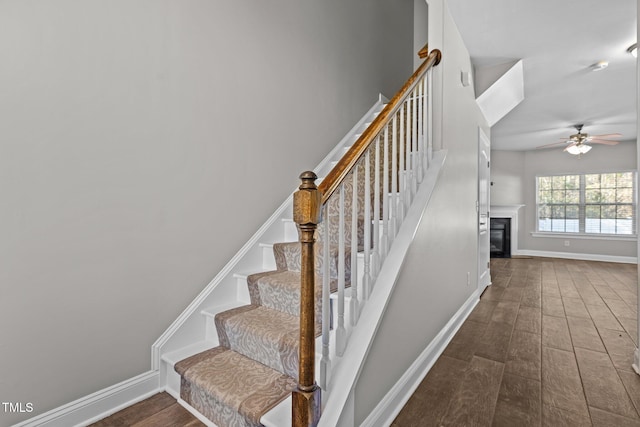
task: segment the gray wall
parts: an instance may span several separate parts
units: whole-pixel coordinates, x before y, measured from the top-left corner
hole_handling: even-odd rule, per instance
[[[570,155],[559,149],[554,149],[520,152],[492,151],[491,179],[494,183],[491,195],[491,205],[512,204],[526,204],[520,209],[518,242],[519,250],[526,250],[553,252],[563,252],[579,254],[631,257],[637,257],[637,245],[635,241],[591,239],[533,237],[531,234],[535,229],[536,214],[535,209],[535,176],[542,175],[635,170],[637,166],[635,141],[625,141],[616,146],[603,146],[595,145],[589,153],[580,157]],[[565,246],[565,241],[569,241],[569,247]]]
[[[433,41],[430,28],[430,48],[441,48],[444,61],[435,69],[444,82],[442,142],[448,154],[441,176],[409,251],[402,270],[355,390],[355,419],[357,426],[364,420],[468,298],[477,287],[477,214],[475,208],[477,197],[477,168],[478,126],[482,126],[489,135],[489,130],[475,101],[473,86],[463,87],[460,82],[460,71],[470,71],[471,66],[468,53],[446,7],[442,6],[442,0],[429,1],[430,25],[436,24],[441,34],[442,45]],[[471,273],[472,283],[467,287],[467,272]]]
[[[507,151],[491,150],[491,165],[490,172],[491,186],[490,191],[491,205],[509,205],[524,204],[524,178],[525,152],[521,151]]]
[[[426,0],[414,0],[414,41],[413,48],[416,53],[422,49],[428,40],[428,6]],[[416,54],[414,57],[414,69],[417,69],[420,64],[424,61]]]
[[[32,402],[36,411],[20,416],[0,413],[0,425],[5,426],[51,409],[149,370],[151,344],[239,249],[296,186],[299,172],[314,167],[376,100],[379,92],[391,97],[411,73],[413,64],[413,0],[292,1],[67,0],[9,0],[0,2],[0,200],[0,401]]]

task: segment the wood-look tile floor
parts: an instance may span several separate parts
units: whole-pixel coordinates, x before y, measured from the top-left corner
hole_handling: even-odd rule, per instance
[[[480,301],[393,423],[391,427],[464,426],[581,426],[611,427],[640,426],[640,377],[631,368],[637,337],[637,265],[542,258],[491,259],[492,284],[483,294]]]
[[[122,410],[89,426],[90,427],[199,427],[205,425],[184,408],[177,403],[177,400],[164,391]]]

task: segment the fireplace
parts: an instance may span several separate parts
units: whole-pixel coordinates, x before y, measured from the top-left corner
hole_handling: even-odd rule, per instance
[[[490,218],[490,257],[497,258],[511,258],[511,218]]]

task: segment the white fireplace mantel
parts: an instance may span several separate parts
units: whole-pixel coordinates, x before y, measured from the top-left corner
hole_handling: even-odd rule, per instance
[[[519,229],[518,224],[518,213],[519,209],[526,205],[520,204],[514,205],[490,205],[490,218],[511,218],[511,229],[510,233],[511,245],[511,255],[518,255],[518,242],[517,238]]]

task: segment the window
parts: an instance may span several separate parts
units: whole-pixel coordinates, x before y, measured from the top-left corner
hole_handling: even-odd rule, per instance
[[[537,177],[537,231],[544,232],[597,234],[632,235],[636,234],[635,225],[635,183],[636,179],[635,172],[622,172],[620,173],[584,174]]]

